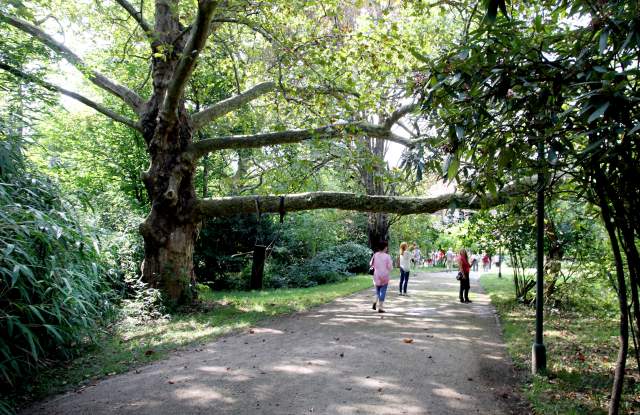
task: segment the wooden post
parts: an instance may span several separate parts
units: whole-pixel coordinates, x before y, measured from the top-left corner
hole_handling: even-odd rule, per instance
[[[251,290],[261,290],[263,287],[263,275],[266,252],[266,246],[262,245],[254,245],[253,257],[252,272],[251,276],[250,287]]]

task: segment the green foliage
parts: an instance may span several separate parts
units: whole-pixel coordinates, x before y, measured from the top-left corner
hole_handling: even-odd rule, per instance
[[[237,215],[226,218],[213,218],[205,220],[199,235],[194,254],[195,271],[198,281],[208,283],[214,290],[241,289],[248,287],[248,279],[237,275],[250,265],[252,252],[255,244],[270,245],[277,237],[276,224],[271,216],[265,215],[258,221],[255,215]]]
[[[372,251],[366,246],[351,242],[333,247],[319,253],[309,260],[303,261],[302,263],[290,266],[284,269],[275,269],[270,271],[269,285],[279,287],[306,287],[341,281],[345,279],[354,273],[362,273],[368,270]]]
[[[362,265],[362,246],[351,242],[356,235],[355,241],[367,240],[364,234],[366,226],[363,215],[332,211],[325,212],[299,213],[287,215],[283,224],[279,223],[277,215],[262,215],[260,221],[253,215],[239,215],[227,218],[208,219],[204,223],[197,242],[194,257],[198,281],[206,284],[215,290],[242,289],[248,288],[252,262],[252,254],[255,244],[268,245],[265,285],[275,287],[300,287],[339,280],[349,273],[366,271]],[[336,248],[340,245],[344,248],[344,252],[337,253]],[[318,273],[323,269],[323,277]],[[309,280],[311,274],[316,275]]]
[[[612,341],[618,329],[616,295],[612,287],[602,283],[596,284],[584,279],[572,281],[574,289],[568,292],[569,298],[562,308],[545,308],[544,329],[548,360],[548,376],[524,377],[520,387],[537,414],[605,414],[610,392],[610,378],[617,356],[616,343]],[[491,297],[491,301],[498,313],[509,353],[517,367],[527,372],[530,368],[531,346],[535,329],[535,308],[516,302],[513,297],[511,277],[507,275],[500,279],[495,275],[486,274],[479,280],[483,288]],[[622,413],[637,413],[638,389],[632,382],[629,387],[625,387]],[[631,373],[637,370],[635,359],[630,355],[627,363]]]
[[[439,245],[438,241],[442,234],[441,230],[435,229],[437,218],[430,215],[406,215],[398,218],[394,220],[390,228],[390,252],[395,253],[399,248],[399,244],[404,241],[411,245],[414,241],[421,250],[423,257],[433,250],[445,245]]]
[[[74,209],[50,180],[32,171],[23,163],[19,141],[3,134],[0,150],[3,162],[0,178],[0,210],[2,217],[0,231],[0,349],[0,382],[15,386],[20,379],[31,374],[46,358],[71,356],[77,346],[90,340],[112,310],[112,282],[102,264],[97,241],[87,228],[82,227]]]

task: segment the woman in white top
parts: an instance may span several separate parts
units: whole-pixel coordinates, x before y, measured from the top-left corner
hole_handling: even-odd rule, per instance
[[[408,250],[408,245],[405,241],[400,244],[400,253],[399,257],[400,269],[400,274],[399,295],[407,295],[407,288],[408,282],[411,263],[412,255]]]

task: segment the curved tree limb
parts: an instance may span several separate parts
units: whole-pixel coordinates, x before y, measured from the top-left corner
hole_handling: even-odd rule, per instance
[[[150,24],[145,20],[142,14],[142,10],[138,11],[133,7],[133,5],[126,0],[115,0],[121,7],[125,9],[130,16],[133,17],[140,27],[144,32],[149,40],[153,40],[153,35],[154,31]]]
[[[351,123],[337,123],[310,129],[300,129],[249,135],[240,135],[201,140],[193,143],[186,149],[186,155],[194,160],[210,152],[223,149],[252,148],[281,144],[296,143],[313,139],[329,139],[359,134],[371,137],[383,138],[409,147],[416,145],[419,141],[398,136],[383,126],[364,122],[353,122]]]
[[[47,46],[59,54],[66,60],[73,65],[79,70],[94,84],[104,90],[120,98],[137,113],[140,113],[144,103],[143,99],[133,91],[126,87],[118,84],[112,81],[102,74],[90,68],[82,59],[63,44],[58,42],[49,35],[36,26],[26,21],[16,17],[10,16],[0,10],[0,21],[3,21],[24,32],[34,37]]]
[[[0,62],[0,69],[4,70],[16,76],[41,86],[46,89],[53,92],[57,92],[70,97],[88,106],[105,115],[115,121],[119,122],[139,131],[141,131],[141,126],[132,120],[117,113],[81,95],[40,79],[33,75],[24,72],[18,69]]]
[[[324,209],[333,209],[404,214],[434,213],[440,210],[450,208],[477,209],[495,206],[505,203],[509,197],[520,195],[532,190],[532,185],[531,179],[517,184],[507,186],[495,195],[488,195],[482,199],[475,195],[456,193],[452,193],[429,198],[368,195],[338,192],[317,192],[283,195],[285,210],[289,212],[296,211]],[[198,200],[196,207],[196,211],[199,217],[218,217],[252,213],[256,212],[256,202],[260,207],[260,213],[279,213],[281,196],[271,195],[266,196],[246,196],[222,197]]]
[[[239,94],[219,102],[202,110],[192,116],[192,121],[194,130],[197,130],[203,127],[208,123],[226,114],[239,108],[243,105],[261,96],[274,90],[277,85],[273,82],[269,81],[258,84]]]
[[[385,121],[385,127],[390,128],[402,118],[402,117],[419,108],[419,103],[412,103],[403,106],[394,111]]]
[[[261,35],[270,43],[280,43],[273,37],[274,36],[262,27],[254,23],[247,19],[240,17],[236,17],[232,18],[219,16],[213,19],[213,23],[228,23],[246,26],[253,31]]]
[[[161,117],[166,121],[174,121],[177,115],[176,111],[180,100],[182,98],[186,84],[195,66],[199,54],[204,47],[206,43],[207,38],[210,34],[213,13],[218,4],[218,1],[212,0],[200,0],[198,3],[198,12],[194,23],[191,28],[191,32],[167,89],[162,106]]]

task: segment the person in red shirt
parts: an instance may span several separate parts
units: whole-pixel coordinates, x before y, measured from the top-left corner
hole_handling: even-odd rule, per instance
[[[468,255],[465,249],[461,249],[458,256],[458,260],[459,270],[462,274],[462,278],[460,280],[460,284],[459,299],[461,303],[471,303],[472,301],[470,300],[468,295],[470,287],[470,281],[469,277],[470,271],[470,264],[468,259]]]

